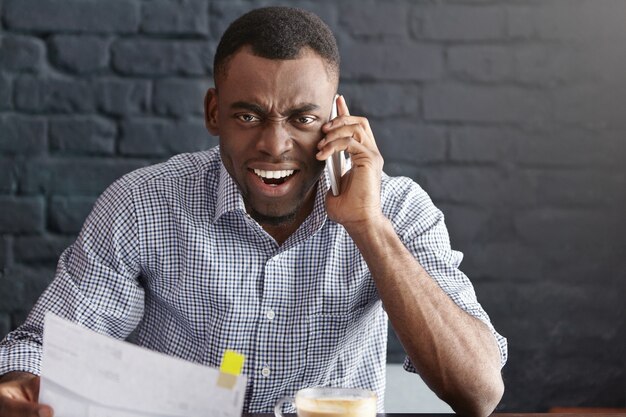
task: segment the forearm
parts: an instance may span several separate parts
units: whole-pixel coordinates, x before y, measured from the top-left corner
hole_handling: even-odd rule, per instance
[[[392,325],[414,365],[428,385],[457,411],[469,415],[488,415],[500,400],[503,389],[500,373],[500,355],[494,337],[487,326],[458,307],[429,275],[399,239],[390,221],[384,218],[372,223],[347,228],[369,267]]]

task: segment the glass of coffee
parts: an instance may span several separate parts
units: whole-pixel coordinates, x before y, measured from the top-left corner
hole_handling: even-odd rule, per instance
[[[284,417],[281,410],[283,404],[288,403],[295,404],[297,415],[299,417],[375,417],[377,408],[377,397],[374,392],[362,389],[317,387],[315,388],[308,388],[297,391],[295,397],[285,397],[278,401],[274,409],[275,417]]]

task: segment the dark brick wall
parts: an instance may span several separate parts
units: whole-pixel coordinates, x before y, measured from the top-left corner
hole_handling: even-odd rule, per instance
[[[446,215],[454,247],[466,253],[463,268],[473,280],[479,297],[499,330],[510,339],[510,361],[504,371],[507,388],[501,410],[541,411],[552,405],[626,406],[626,249],[625,228],[626,188],[626,111],[626,2],[622,0],[325,1],[300,0],[286,3],[315,11],[336,30],[343,56],[341,88],[353,112],[370,117],[389,174],[410,176],[423,185]],[[114,179],[135,168],[164,159],[175,153],[204,149],[217,143],[204,131],[201,110],[203,92],[211,83],[211,61],[218,37],[232,19],[250,8],[277,2],[254,0],[0,0],[0,263],[0,336],[19,323],[53,275],[57,255],[73,240],[97,195]],[[400,360],[402,351],[392,334],[389,360]]]

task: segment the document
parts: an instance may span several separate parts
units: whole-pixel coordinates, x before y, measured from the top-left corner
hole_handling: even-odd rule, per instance
[[[56,417],[146,417],[150,416],[169,417],[239,417],[242,413],[246,382],[246,376],[228,375],[229,384],[220,383],[225,375],[218,369],[204,366],[159,353],[99,334],[49,313],[45,317],[41,382],[39,401],[52,406]]]

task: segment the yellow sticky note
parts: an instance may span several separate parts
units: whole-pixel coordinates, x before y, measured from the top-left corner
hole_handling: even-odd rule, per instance
[[[220,367],[220,371],[217,382],[217,385],[222,388],[231,390],[235,385],[237,381],[237,377],[241,374],[245,360],[245,356],[233,350],[225,350]]]
[[[232,350],[225,350],[220,367],[220,372],[236,376],[241,374],[243,366],[245,359],[244,355]]]

